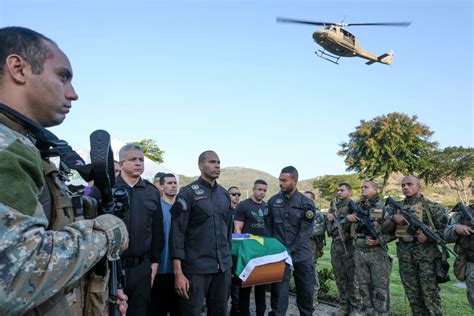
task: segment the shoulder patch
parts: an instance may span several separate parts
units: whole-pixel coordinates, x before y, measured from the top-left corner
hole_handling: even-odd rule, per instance
[[[184,198],[178,197],[176,201],[176,203],[179,203],[180,204],[183,211],[187,211],[188,210],[188,206],[187,202],[183,199]]]
[[[27,215],[33,215],[39,203],[38,197],[45,184],[43,175],[41,159],[38,153],[20,140],[18,139],[0,151],[0,202],[13,208]]]

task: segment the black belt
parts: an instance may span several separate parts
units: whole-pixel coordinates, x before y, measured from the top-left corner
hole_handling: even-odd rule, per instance
[[[137,257],[126,257],[121,259],[122,267],[125,268],[130,268],[135,267],[139,265],[147,258],[148,254],[144,254],[144,255]]]

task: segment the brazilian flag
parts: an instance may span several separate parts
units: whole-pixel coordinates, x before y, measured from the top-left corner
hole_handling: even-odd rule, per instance
[[[277,239],[258,236],[250,234],[232,234],[232,247],[231,251],[233,262],[233,273],[239,277],[242,281],[246,281],[249,276],[255,267],[266,264],[278,262],[283,260],[292,268],[292,261],[285,246],[278,241]]]

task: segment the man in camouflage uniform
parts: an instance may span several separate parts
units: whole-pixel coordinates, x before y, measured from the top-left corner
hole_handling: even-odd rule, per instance
[[[34,31],[19,27],[8,27],[0,29],[0,225],[0,315],[20,314],[41,315],[72,315],[91,314],[96,311],[98,301],[87,301],[82,290],[87,288],[92,296],[105,290],[91,285],[92,280],[84,277],[91,268],[106,255],[109,260],[118,259],[119,252],[128,246],[128,232],[120,219],[111,215],[103,215],[91,220],[74,221],[81,208],[73,207],[70,195],[60,195],[67,191],[55,168],[40,152],[35,146],[39,143],[39,136],[49,132],[43,128],[58,125],[63,121],[71,106],[71,102],[78,98],[71,83],[72,71],[68,58],[53,41]],[[126,301],[121,306],[122,314],[126,313]],[[98,284],[105,285],[98,279]],[[105,310],[103,304],[100,311]]]
[[[339,299],[342,306],[340,310],[336,312],[336,315],[348,315],[353,311],[357,311],[359,305],[356,297],[354,293],[354,248],[351,235],[343,229],[347,224],[345,217],[349,214],[348,205],[351,200],[352,190],[351,186],[347,183],[340,183],[337,188],[337,199],[332,201],[327,216],[327,228],[328,236],[332,237],[331,252],[331,262],[333,269],[336,283],[339,293]]]
[[[397,243],[397,254],[399,261],[399,270],[401,278],[413,315],[442,315],[442,308],[440,295],[435,272],[435,260],[441,259],[441,253],[438,249],[435,241],[429,240],[421,231],[415,236],[410,235],[407,229],[408,222],[401,214],[397,213],[390,216],[390,220],[384,224],[384,231],[389,232],[394,232],[399,239]],[[405,199],[401,202],[402,206],[408,208],[424,223],[439,234],[443,233],[448,220],[444,207],[425,198],[420,192],[420,182],[416,177],[410,176],[405,176],[402,180],[401,186]]]
[[[465,270],[464,275],[462,275],[460,279],[465,279],[467,290],[467,297],[472,309],[474,310],[474,227],[464,219],[461,216],[460,212],[456,212],[450,219],[448,225],[445,230],[444,235],[448,242],[456,242],[455,250],[460,256],[465,257],[465,262],[458,264],[464,265],[463,267]],[[470,203],[467,209],[471,216],[474,217],[474,203]],[[474,181],[471,181],[471,186],[472,194],[474,194]]]
[[[320,288],[320,285],[317,268],[317,259],[323,255],[323,248],[325,244],[324,234],[326,229],[325,220],[323,213],[317,208],[315,210],[315,219],[313,229],[311,236],[311,243],[310,243],[314,259],[315,265],[315,277],[314,298],[315,296],[314,304],[317,305],[319,301],[317,300]],[[310,191],[306,191],[302,194],[314,203],[315,197],[314,193]]]
[[[352,223],[351,227],[354,237],[354,252],[355,278],[354,287],[359,299],[361,303],[360,312],[371,315],[389,315],[390,295],[389,289],[391,268],[391,259],[388,255],[387,250],[387,243],[391,240],[390,235],[381,233],[382,229],[382,223],[389,215],[385,213],[383,203],[378,196],[378,185],[373,181],[367,180],[362,182],[361,199],[356,203],[370,219],[372,226],[378,234],[378,238],[374,238],[360,220],[355,211],[346,216],[347,221]]]

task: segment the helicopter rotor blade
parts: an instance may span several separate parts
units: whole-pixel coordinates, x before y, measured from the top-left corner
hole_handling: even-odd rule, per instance
[[[397,26],[406,27],[410,25],[412,23],[410,22],[381,22],[379,23],[341,23],[342,25],[340,26]]]
[[[295,19],[279,17],[277,17],[276,20],[276,22],[281,23],[294,23],[301,24],[314,25],[323,26],[330,25],[334,25],[337,23],[327,22],[311,21]]]

